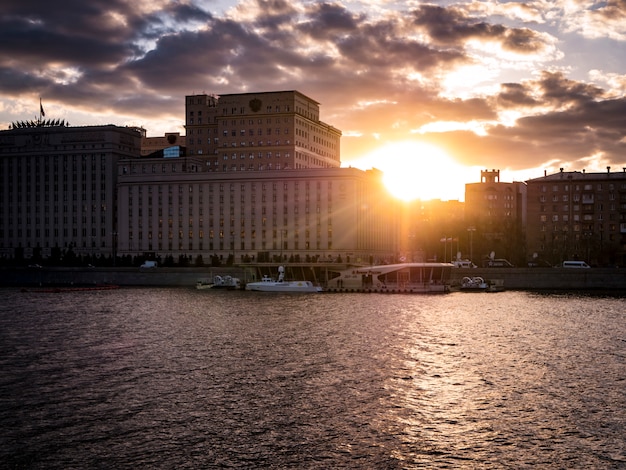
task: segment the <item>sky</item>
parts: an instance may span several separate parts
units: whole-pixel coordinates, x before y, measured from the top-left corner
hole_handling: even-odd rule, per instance
[[[88,0],[3,0],[0,12],[0,131],[15,121],[38,118],[40,97],[47,118],[67,120],[72,126],[108,124],[142,126],[150,137],[176,131],[184,135],[184,96],[198,93],[225,94],[296,89],[320,103],[320,120],[341,130],[341,165],[382,170],[396,196],[464,200],[464,184],[479,182],[481,169],[500,169],[500,182],[524,181],[560,171],[623,171],[626,162],[626,0],[592,1],[578,0],[421,2],[384,0],[329,2],[301,0]]]

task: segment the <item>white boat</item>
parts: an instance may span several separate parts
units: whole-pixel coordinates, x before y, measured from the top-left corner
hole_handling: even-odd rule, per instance
[[[453,265],[449,263],[439,263],[425,262],[423,263],[404,263],[385,265],[376,265],[364,267],[354,267],[334,273],[329,273],[327,291],[352,292],[415,293],[442,293],[449,292],[450,277]]]
[[[312,293],[321,292],[322,288],[313,284],[311,281],[285,281],[284,276],[285,267],[281,266],[278,268],[279,276],[277,280],[265,275],[259,282],[251,282],[246,284],[246,290],[265,292],[282,292],[286,293],[290,292],[297,293]]]
[[[230,290],[241,289],[240,279],[229,275],[225,276],[216,275],[211,279],[201,279],[197,281],[196,285],[196,289],[202,290],[209,289],[225,289]]]
[[[473,277],[463,277],[460,288],[462,291],[477,292],[486,291],[490,289],[490,285],[482,277],[477,276]]]

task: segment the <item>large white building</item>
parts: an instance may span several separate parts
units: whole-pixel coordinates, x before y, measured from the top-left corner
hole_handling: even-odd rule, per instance
[[[229,257],[236,263],[254,260],[298,259],[338,259],[366,260],[393,256],[395,247],[396,210],[381,181],[382,174],[376,170],[366,171],[350,168],[256,171],[223,173],[207,171],[204,158],[195,157],[126,160],[119,163],[118,185],[119,199],[119,238],[118,251],[119,255],[167,257],[183,255],[193,260],[200,255],[206,263],[212,255],[226,261]]]
[[[195,95],[186,97],[186,137],[168,133],[164,138],[146,139],[144,130],[109,126],[68,127],[60,123],[22,123],[0,133],[0,255],[7,259],[60,261],[60,257],[72,254],[83,258],[125,256],[125,263],[137,256],[194,260],[216,258],[233,262],[291,260],[346,260],[367,262],[394,258],[397,254],[398,211],[395,203],[382,184],[380,171],[340,168],[340,130],[319,120],[319,103],[296,91],[286,91],[215,96]]]
[[[4,258],[25,258],[59,256],[69,251],[77,255],[112,255],[114,250],[117,197],[117,161],[139,156],[142,133],[138,129],[112,126],[67,127],[58,123],[49,124],[28,122],[0,132],[0,255]]]

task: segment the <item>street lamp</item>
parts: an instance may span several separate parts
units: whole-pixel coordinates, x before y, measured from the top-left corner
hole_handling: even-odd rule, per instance
[[[469,231],[470,241],[470,262],[473,263],[473,234],[476,230],[477,229],[473,226],[471,226],[467,228],[468,233]]]
[[[444,236],[440,241],[444,243],[444,263],[448,262],[447,261],[447,241],[452,242],[453,239],[448,237]],[[451,245],[451,259],[452,257],[452,243]]]
[[[282,263],[283,259],[283,251],[284,247],[283,236],[286,231],[285,229],[281,229],[280,232],[281,239],[280,254],[280,260]]]
[[[116,231],[112,232],[112,249],[113,263],[113,267],[117,266],[116,265],[117,249],[117,237],[118,233]]]

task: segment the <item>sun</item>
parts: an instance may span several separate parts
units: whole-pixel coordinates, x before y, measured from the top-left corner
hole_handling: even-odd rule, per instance
[[[433,145],[417,141],[402,141],[385,145],[367,155],[364,160],[372,167],[379,169],[384,173],[383,181],[387,189],[393,196],[406,201],[418,199],[425,200],[435,199],[448,200],[464,200],[465,184],[469,176],[467,168],[463,167],[456,162],[442,149]]]

